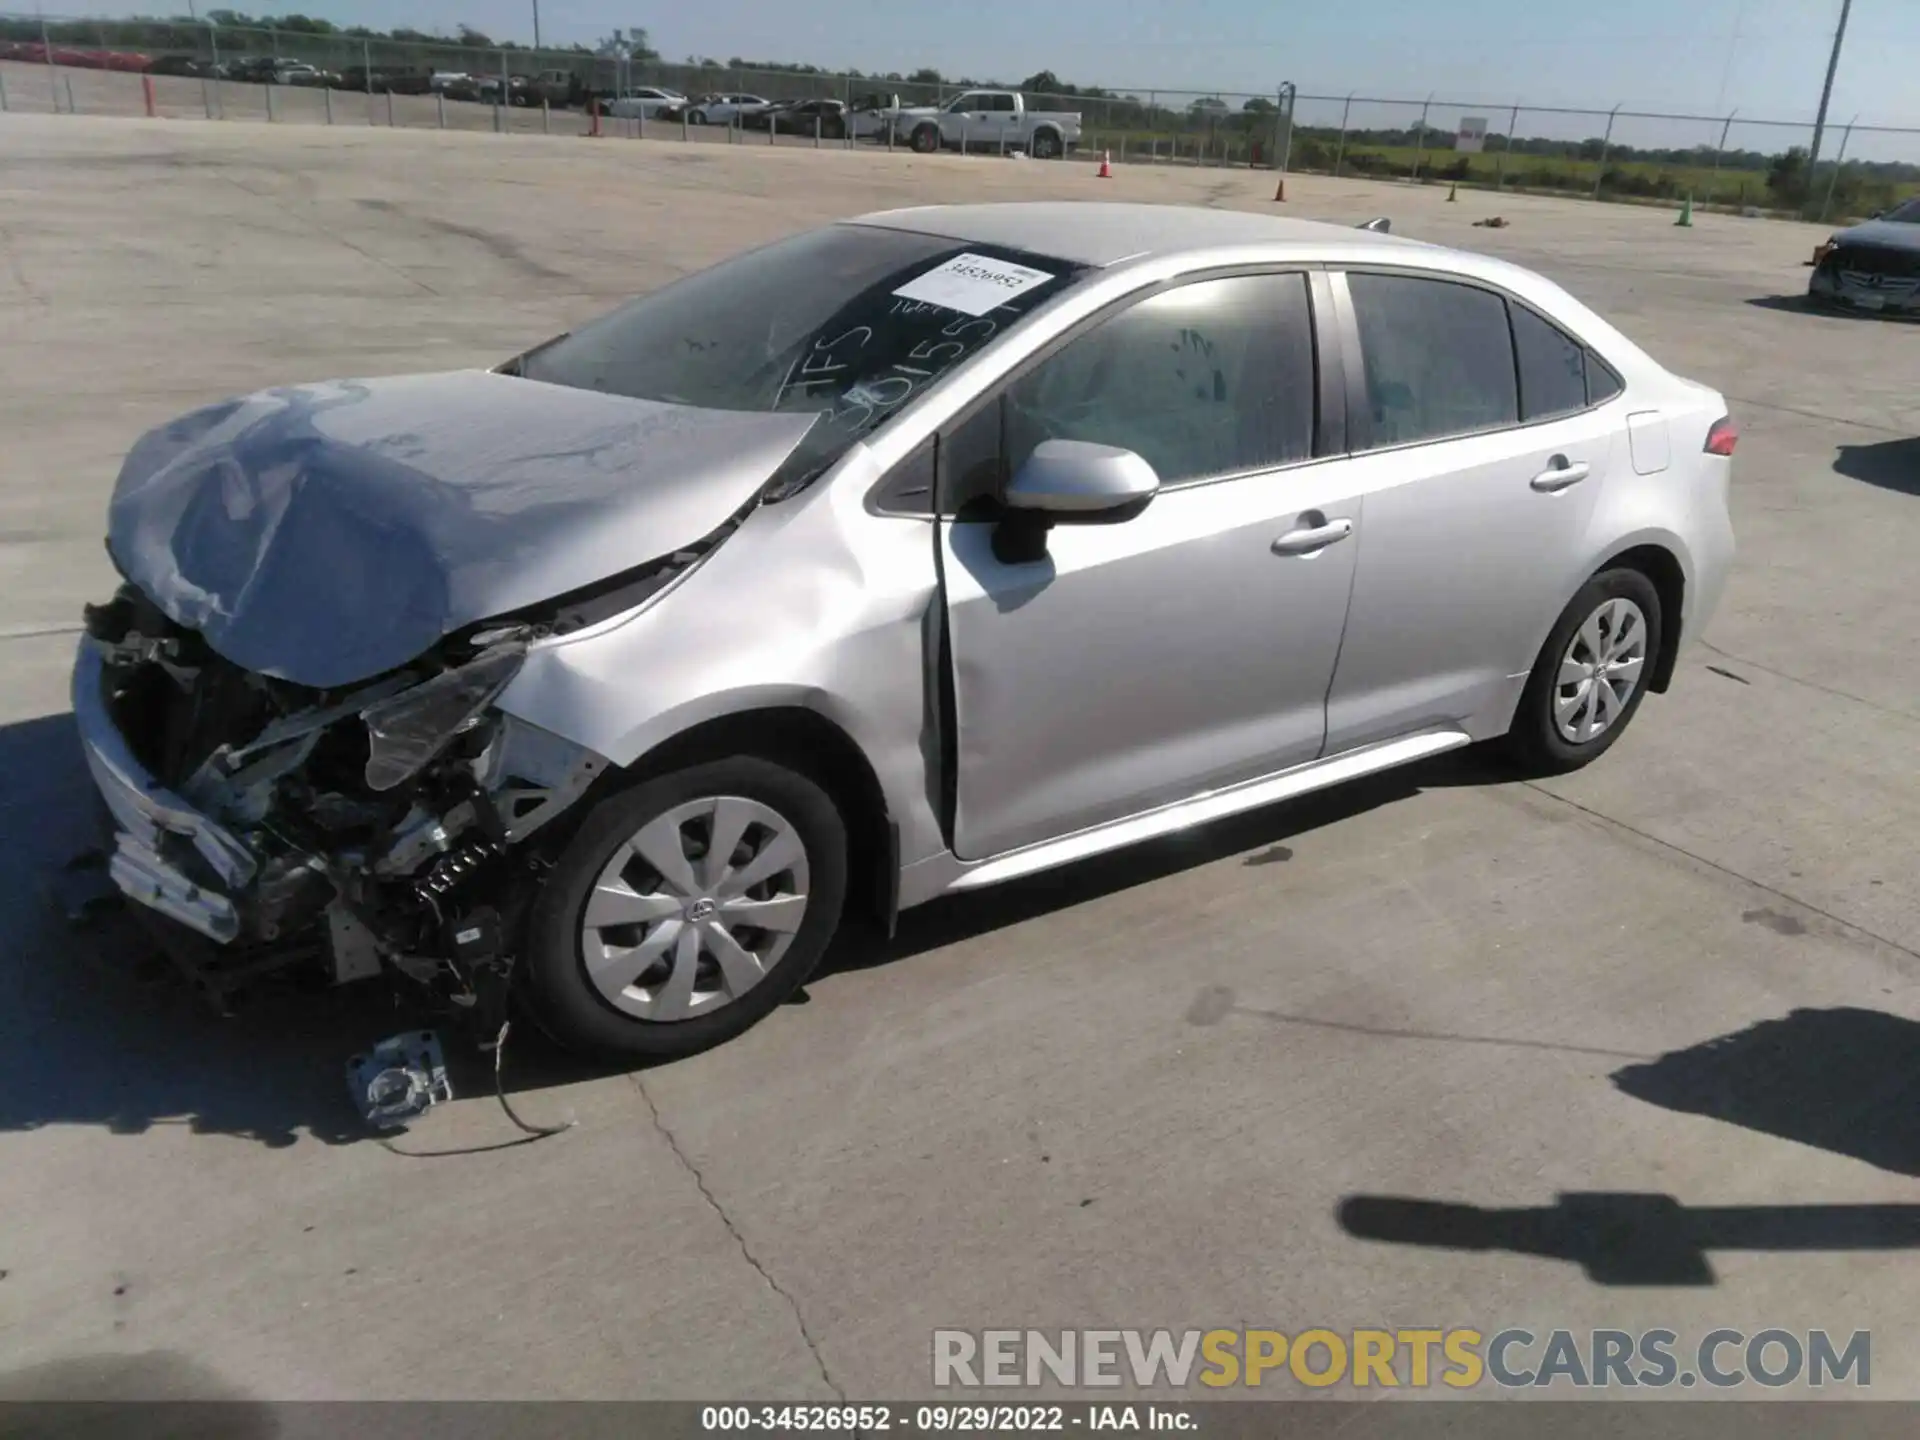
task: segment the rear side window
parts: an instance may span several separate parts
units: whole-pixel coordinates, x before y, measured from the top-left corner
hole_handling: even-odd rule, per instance
[[[1522,420],[1530,422],[1577,413],[1588,407],[1586,353],[1580,345],[1533,312],[1515,303],[1510,308],[1519,375]]]
[[[1504,299],[1474,286],[1423,278],[1355,272],[1347,276],[1360,336],[1374,448],[1441,439],[1516,425],[1520,414],[1513,343]]]
[[[1314,452],[1315,362],[1306,276],[1297,273],[1232,277],[1194,282],[1150,296],[1077,338],[1015,382],[1006,394],[1005,456],[1014,470],[1046,439],[1076,439],[1131,449],[1152,464],[1163,484],[1277,467],[1311,458]]]

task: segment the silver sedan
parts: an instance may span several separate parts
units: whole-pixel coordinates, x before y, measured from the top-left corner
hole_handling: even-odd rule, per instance
[[[1672,374],[1558,285],[1510,264],[1379,233],[1239,213],[1129,205],[1033,204],[915,209],[860,217],[729,260],[489,370],[288,388],[227,402],[152,432],[129,455],[109,511],[109,546],[127,584],[89,616],[73,690],[84,746],[117,830],[111,872],[127,894],[214,953],[245,946],[252,966],[325,964],[337,981],[380,973],[458,1001],[492,976],[566,1043],[618,1055],[684,1055],[742,1032],[800,986],[844,924],[1035,873],[1481,741],[1535,773],[1586,766],[1613,747],[1715,609],[1734,551],[1727,501],[1735,433],[1720,394]]]

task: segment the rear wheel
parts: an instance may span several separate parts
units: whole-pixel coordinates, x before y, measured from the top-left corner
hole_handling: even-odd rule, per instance
[[[1030,143],[1030,152],[1035,159],[1054,159],[1060,156],[1062,149],[1061,137],[1056,131],[1042,130],[1034,134]]]
[[[1646,682],[1661,652],[1664,619],[1657,590],[1645,574],[1628,568],[1601,572],[1586,583],[1562,613],[1538,657],[1504,745],[1509,755],[1526,772],[1540,774],[1565,773],[1585,766],[1609,750],[1630,723],[1646,694]]]
[[[563,854],[530,919],[525,974],[529,1002],[543,1028],[572,1048],[619,1058],[673,1058],[710,1048],[748,1029],[805,983],[838,928],[847,885],[848,845],[844,823],[831,797],[810,778],[769,761],[743,756],[675,771],[609,797],[588,817]]]

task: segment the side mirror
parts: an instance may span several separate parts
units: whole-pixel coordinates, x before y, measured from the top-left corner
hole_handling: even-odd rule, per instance
[[[1001,498],[1006,512],[993,534],[993,554],[1004,564],[1031,564],[1046,558],[1047,533],[1055,523],[1098,524],[1118,523],[1135,517],[1158,492],[1160,480],[1150,464],[1132,451],[1090,442],[1057,439],[1041,442],[1008,483]]]
[[[1150,464],[1133,451],[1084,441],[1054,439],[1041,442],[1007,484],[1002,500],[1012,510],[1043,512],[1061,521],[1103,519],[1118,511],[1132,512],[1156,495],[1160,480]]]

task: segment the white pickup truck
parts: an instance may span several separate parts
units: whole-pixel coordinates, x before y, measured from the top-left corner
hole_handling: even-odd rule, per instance
[[[969,151],[1024,151],[1037,160],[1059,158],[1079,143],[1083,121],[1080,112],[1031,110],[1019,92],[979,90],[966,92],[941,108],[910,108],[896,113],[894,135],[920,153],[932,153],[942,148],[964,148]]]

